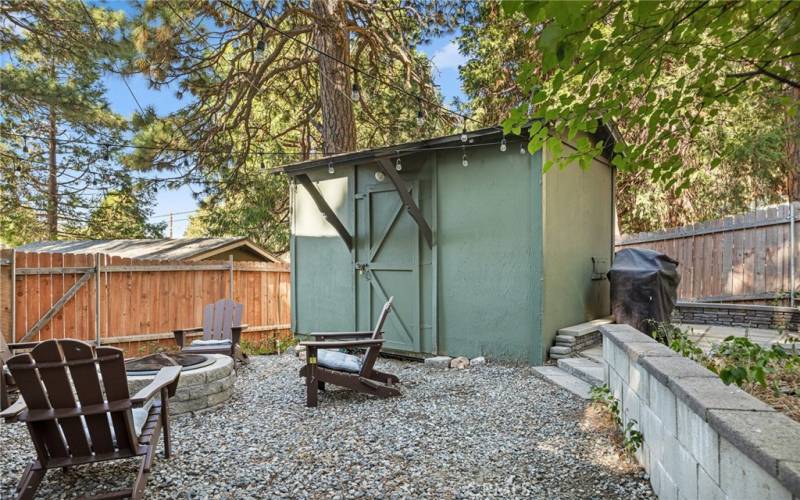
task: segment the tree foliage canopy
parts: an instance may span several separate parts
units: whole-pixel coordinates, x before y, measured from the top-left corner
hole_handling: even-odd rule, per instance
[[[800,87],[798,64],[800,60],[800,2],[714,2],[686,0],[673,2],[586,2],[565,4],[559,1],[531,2],[510,1],[502,3],[508,15],[522,14],[527,20],[525,34],[537,49],[535,58],[521,62],[516,79],[529,98],[513,109],[504,124],[506,130],[518,129],[530,119],[538,120],[529,148],[537,151],[547,140],[547,129],[559,134],[595,131],[600,120],[625,127],[627,144],[618,144],[615,164],[622,169],[645,168],[654,180],[687,187],[694,169],[683,164],[678,149],[682,138],[696,138],[723,108],[737,105],[748,92],[779,93]],[[792,117],[797,113],[797,101],[785,94],[777,104]],[[597,153],[602,145],[581,142],[578,154],[584,157]],[[679,65],[684,71],[673,71]]]

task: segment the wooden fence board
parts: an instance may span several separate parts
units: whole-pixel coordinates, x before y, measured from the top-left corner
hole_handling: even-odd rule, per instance
[[[680,261],[679,269],[682,279],[678,292],[679,298],[689,300],[720,299],[761,303],[773,303],[777,296],[784,305],[790,302],[782,296],[790,290],[791,275],[790,264],[792,250],[800,257],[800,241],[795,241],[795,249],[790,248],[790,208],[788,204],[764,208],[714,221],[657,232],[622,236],[617,243],[616,249],[635,247],[649,248],[666,253]],[[800,286],[800,258],[795,268],[795,286]],[[800,217],[800,203],[795,203],[795,218]]]
[[[115,257],[100,256],[101,270],[99,278],[91,277],[42,328],[34,340],[53,338],[76,338],[88,341],[95,341],[95,312],[98,289],[100,294],[99,320],[102,343],[129,342],[126,353],[134,354],[151,342],[168,344],[172,329],[199,326],[202,322],[202,309],[207,304],[229,296],[231,267],[229,262],[176,263],[163,261],[137,261]],[[81,278],[72,269],[94,267],[95,256],[76,254],[42,254],[17,252],[16,263],[21,272],[15,277],[17,292],[13,298],[16,311],[15,326],[18,340]],[[289,299],[289,268],[284,264],[238,263],[233,264],[234,282],[233,296],[245,305],[243,321],[249,324],[248,334],[262,332],[273,336],[279,331],[286,331],[290,322]],[[0,326],[11,321],[11,307],[0,303]],[[10,289],[10,285],[0,281],[0,292]],[[0,268],[0,280],[6,268],[10,273],[10,264]],[[2,332],[10,340],[10,326]],[[130,340],[140,335],[144,341]],[[10,250],[0,255],[10,255]]]

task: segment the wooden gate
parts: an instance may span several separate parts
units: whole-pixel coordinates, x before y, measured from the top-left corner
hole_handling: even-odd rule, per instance
[[[203,305],[224,298],[231,298],[244,305],[244,320],[249,326],[244,337],[260,343],[261,339],[290,335],[289,268],[284,264],[253,262],[183,262],[136,260],[98,255],[31,253],[2,250],[0,254],[0,331],[8,341],[43,340],[54,338],[72,338],[103,344],[120,345],[132,354],[146,343],[167,347],[174,346],[172,330],[201,325]]]

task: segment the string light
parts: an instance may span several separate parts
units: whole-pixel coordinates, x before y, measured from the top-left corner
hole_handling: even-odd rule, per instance
[[[334,174],[335,172],[335,170],[332,163],[329,163],[328,166],[328,173],[330,174]]]
[[[24,153],[28,153],[29,151],[27,144],[27,136],[23,136],[23,140],[24,142],[23,147],[23,151]]]
[[[15,175],[16,177],[20,177],[21,173],[21,167],[18,163],[15,168]]]
[[[384,85],[385,86],[410,97],[414,97],[418,99],[422,98],[389,81],[384,80],[368,72],[363,71],[352,64],[336,57],[320,49],[309,43],[299,39],[287,32],[260,19],[254,15],[226,0],[219,0],[219,3],[236,12],[258,23],[262,29],[268,29],[279,34],[284,37],[333,61],[353,71]],[[459,116],[466,122],[469,118],[454,111],[437,102],[432,101],[425,99],[427,103],[443,111],[452,115]]]
[[[261,170],[265,170],[265,165],[263,161],[261,161],[260,164],[260,168]]]
[[[464,124],[462,129],[462,133],[461,134],[460,139],[462,143],[466,143],[468,140],[468,138],[466,126],[466,120],[464,120]]]
[[[183,167],[188,167],[188,159],[185,157],[184,156],[183,163]]]
[[[352,86],[351,95],[351,99],[355,102],[359,101],[360,99],[360,87],[359,85],[356,81]]]
[[[523,142],[520,144],[520,148],[519,152],[522,156],[523,155],[527,154],[527,150],[525,146],[525,142]]]
[[[469,163],[466,151],[464,147],[462,147],[463,154],[462,155],[462,167],[466,168],[467,167],[469,166]]]
[[[109,161],[110,157],[110,154],[108,145],[104,145],[103,154],[103,160],[105,161]]]
[[[266,45],[263,39],[262,39],[257,42],[257,44],[255,54],[255,58],[258,63],[263,62],[265,58],[265,47]]]
[[[395,166],[395,170],[399,172],[400,171],[402,170],[402,166],[400,157],[398,155]]]
[[[507,142],[505,137],[503,138],[502,139],[500,145],[500,150],[501,152],[505,152],[507,149]]]
[[[425,116],[423,111],[421,108],[418,110],[417,117],[417,124],[420,128],[424,125],[425,121]]]

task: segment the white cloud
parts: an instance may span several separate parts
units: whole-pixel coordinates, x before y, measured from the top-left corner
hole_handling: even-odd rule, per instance
[[[457,44],[451,41],[451,42],[441,48],[433,55],[432,60],[433,64],[441,71],[448,69],[457,69],[459,65],[462,65],[466,63],[466,58],[459,52]]]

